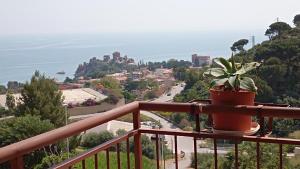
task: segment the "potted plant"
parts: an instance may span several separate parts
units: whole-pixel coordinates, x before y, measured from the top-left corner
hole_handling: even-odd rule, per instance
[[[261,63],[255,62],[239,64],[241,63],[235,63],[233,57],[232,57],[230,62],[223,58],[217,58],[213,60],[218,67],[210,68],[203,74],[206,78],[208,76],[213,78],[210,85],[210,95],[213,105],[254,105],[254,101],[257,88],[254,82],[251,78],[245,76],[246,73],[258,67]],[[212,115],[213,121],[213,127],[215,130],[230,131],[248,131],[251,129],[252,121],[251,116],[241,114],[221,113],[217,113]]]

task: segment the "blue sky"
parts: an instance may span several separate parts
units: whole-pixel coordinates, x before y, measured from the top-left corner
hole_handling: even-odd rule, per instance
[[[300,0],[196,0],[105,0],[9,0],[0,0],[0,35],[21,34],[46,34],[69,33],[88,33],[111,32],[157,32],[198,31],[255,30],[266,29],[268,25],[275,21],[278,16],[280,20],[291,24],[291,22],[295,14],[300,13]]]

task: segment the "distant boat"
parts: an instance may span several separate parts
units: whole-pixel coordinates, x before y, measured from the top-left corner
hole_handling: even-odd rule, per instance
[[[60,71],[55,74],[57,74],[64,75],[65,73],[65,71]]]

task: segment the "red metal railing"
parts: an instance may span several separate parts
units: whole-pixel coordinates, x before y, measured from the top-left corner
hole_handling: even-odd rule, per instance
[[[58,142],[58,141],[77,134],[125,115],[128,114],[133,114],[133,129],[125,134],[93,148],[85,152],[52,167],[57,169],[62,168],[71,168],[74,164],[81,163],[81,168],[86,169],[86,158],[94,156],[94,168],[98,169],[98,154],[103,151],[106,152],[107,169],[110,169],[109,148],[115,146],[117,154],[117,163],[118,169],[121,169],[120,148],[120,142],[126,142],[127,158],[127,168],[132,167],[130,163],[129,138],[133,136],[134,142],[134,168],[138,169],[142,169],[142,157],[141,134],[154,134],[156,137],[156,167],[160,168],[159,153],[159,135],[170,135],[174,137],[175,145],[175,153],[178,154],[177,143],[177,136],[193,137],[194,153],[195,162],[197,159],[197,139],[209,138],[213,139],[214,147],[214,166],[217,169],[218,165],[218,160],[217,139],[221,139],[232,140],[235,144],[234,148],[235,152],[235,168],[238,168],[238,143],[242,141],[250,141],[256,143],[257,163],[256,168],[260,169],[260,143],[274,143],[279,145],[279,167],[282,168],[282,144],[300,145],[300,140],[292,139],[269,137],[269,132],[272,131],[272,122],[273,118],[285,118],[300,119],[300,108],[281,107],[285,105],[259,104],[252,106],[239,105],[237,106],[219,106],[206,104],[190,103],[173,103],[135,102],[123,106],[100,114],[45,133],[2,148],[0,148],[0,164],[9,161],[12,169],[20,169],[24,168],[23,159],[24,155],[51,144]],[[267,126],[267,130],[263,127],[260,130],[259,135],[253,136],[240,136],[217,134],[200,129],[200,115],[205,114],[210,115],[217,112],[243,113],[248,115],[257,117],[260,125],[261,126]],[[190,113],[195,117],[196,127],[195,131],[191,132],[155,129],[142,129],[140,121],[140,110],[153,111],[161,111]],[[178,160],[177,155],[175,155],[175,168],[178,168]],[[195,164],[197,169],[197,162]]]

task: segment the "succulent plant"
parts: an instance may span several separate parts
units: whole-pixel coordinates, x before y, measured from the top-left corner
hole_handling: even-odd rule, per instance
[[[244,90],[248,91],[255,92],[257,91],[257,87],[255,85],[254,81],[250,78],[245,76],[246,73],[252,70],[257,68],[261,63],[256,62],[246,63],[240,64],[242,63],[235,63],[235,62],[232,56],[231,61],[229,61],[223,58],[216,58],[212,61],[219,67],[211,68],[210,68],[203,74],[206,78],[207,77],[209,76],[214,78],[210,84],[210,88],[222,90],[227,91],[237,91]]]

